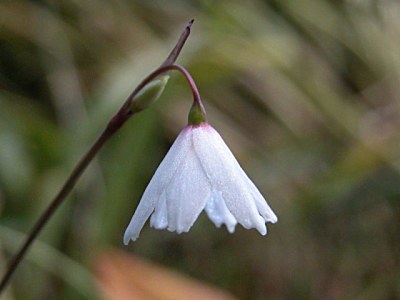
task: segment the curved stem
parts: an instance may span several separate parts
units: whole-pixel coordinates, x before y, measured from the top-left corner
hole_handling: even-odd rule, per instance
[[[189,72],[182,66],[177,64],[173,64],[175,65],[170,65],[169,67],[178,71],[182,73],[186,79],[190,86],[193,94],[194,101],[203,106],[202,102],[201,97],[196,84]]]
[[[60,205],[62,204],[75,185],[77,181],[90,163],[105,143],[112,137],[114,133],[120,129],[133,113],[130,108],[131,101],[134,101],[135,97],[148,83],[161,74],[172,69],[180,69],[173,64],[176,60],[190,33],[190,28],[194,20],[191,20],[185,28],[176,45],[163,64],[148,76],[138,85],[119,110],[109,122],[106,128],[85,155],[78,163],[59,192],[39,218],[30,231],[24,243],[9,263],[0,283],[0,295],[3,292],[15,270],[26,254],[28,249]],[[195,86],[194,81],[191,87]]]
[[[129,97],[126,103],[126,106],[129,107],[131,103],[142,88],[144,88],[146,85],[157,77],[169,71],[174,70],[178,71],[184,76],[190,87],[192,91],[194,103],[195,102],[199,104],[203,111],[205,111],[201,98],[199,91],[196,84],[194,80],[188,71],[182,66],[178,64],[172,64],[170,65],[163,66],[157,69],[146,77],[138,86],[132,93]]]

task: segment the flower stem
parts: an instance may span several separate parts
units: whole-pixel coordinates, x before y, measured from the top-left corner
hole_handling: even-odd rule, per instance
[[[174,64],[176,60],[180,53],[180,52],[184,45],[190,33],[191,27],[194,21],[194,19],[193,19],[189,21],[179,39],[176,45],[171,52],[167,58],[160,67],[161,67]]]
[[[0,295],[3,292],[15,270],[26,254],[33,242],[60,205],[62,204],[75,185],[77,181],[90,163],[105,143],[118,131],[134,112],[130,108],[131,102],[135,100],[135,96],[150,82],[156,77],[169,70],[178,68],[174,64],[190,33],[190,29],[193,21],[192,19],[186,26],[177,43],[165,61],[153,72],[142,81],[131,94],[119,110],[109,122],[106,128],[85,155],[78,163],[59,192],[39,218],[32,228],[23,244],[16,254],[14,255],[9,263],[0,283]]]
[[[182,73],[189,84],[191,88],[193,95],[194,101],[203,107],[203,105],[200,94],[197,87],[195,82],[190,74],[183,66],[176,64],[172,65],[170,65],[169,68],[174,69]]]
[[[199,92],[195,82],[188,71],[182,66],[175,64],[168,67],[175,69],[182,73],[188,82],[191,88],[193,95],[193,99],[194,101],[192,107],[190,111],[188,120],[189,124],[196,125],[200,124],[207,121],[206,116],[206,112]]]
[[[167,65],[156,70],[147,77],[144,81],[147,82],[152,80],[164,73],[168,71],[175,70],[180,72],[184,76],[190,87],[192,91],[193,97],[193,107],[195,107],[200,118],[202,122],[206,121],[206,112],[198,89],[196,84],[194,80],[188,71],[182,66],[178,64],[170,64],[172,65]],[[143,83],[144,87],[146,83]]]
[[[203,107],[203,105],[199,91],[196,84],[194,80],[188,71],[182,66],[178,64],[173,64],[169,65],[163,66],[157,69],[146,77],[138,86],[137,89],[140,88],[137,92],[136,90],[131,94],[130,98],[136,96],[139,91],[149,82],[155,79],[155,78],[168,71],[174,70],[178,71],[183,74],[183,75],[187,81],[192,91],[194,101]]]
[[[106,141],[112,136],[115,131],[109,130],[106,129],[99,137],[87,153],[79,162],[72,172],[62,188],[37,221],[30,231],[24,243],[17,253],[13,258],[8,266],[7,270],[2,279],[0,286],[0,293],[3,291],[13,273],[25,255],[30,246],[45,225],[60,205],[66,198],[83,172],[89,164]]]

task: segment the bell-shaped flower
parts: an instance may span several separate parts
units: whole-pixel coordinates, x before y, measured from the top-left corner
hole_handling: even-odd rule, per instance
[[[149,217],[151,226],[157,229],[165,229],[179,233],[187,232],[204,209],[208,216],[218,228],[224,223],[230,233],[234,232],[237,222],[247,229],[255,228],[264,236],[267,232],[265,222],[275,223],[278,219],[257,188],[245,173],[219,134],[212,126],[205,122],[201,122],[198,124],[186,126],[179,135],[155,173],[147,187],[124,235],[124,244],[128,244],[130,240],[136,241],[142,228]]]

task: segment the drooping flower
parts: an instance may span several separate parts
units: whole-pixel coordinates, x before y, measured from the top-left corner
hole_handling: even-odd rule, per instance
[[[140,202],[124,234],[124,244],[128,244],[130,240],[136,241],[142,228],[149,217],[151,226],[157,229],[165,229],[179,233],[188,232],[201,212],[205,210],[208,216],[218,228],[224,223],[230,233],[234,232],[237,222],[247,229],[255,228],[264,236],[267,232],[265,222],[275,223],[278,219],[257,188],[245,173],[217,131],[201,118],[199,122],[190,122],[179,135],[155,173],[144,193]]]

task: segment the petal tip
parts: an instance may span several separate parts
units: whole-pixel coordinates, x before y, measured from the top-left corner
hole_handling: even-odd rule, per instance
[[[230,234],[233,234],[235,232],[235,228],[236,224],[230,226],[228,225],[226,225],[227,229]]]
[[[128,245],[131,239],[129,238],[131,237],[125,234],[123,239],[123,243],[126,247]]]
[[[273,214],[266,220],[271,223],[273,223],[271,224],[277,223],[278,219],[278,217],[274,214]]]
[[[265,236],[267,234],[267,230],[266,225],[263,221],[262,223],[258,223],[258,226],[257,224],[256,228],[261,235]]]
[[[133,242],[137,240],[138,236],[138,234],[135,235],[134,233],[129,230],[126,230],[123,238],[123,242],[126,247],[128,245],[130,241],[134,241]]]

